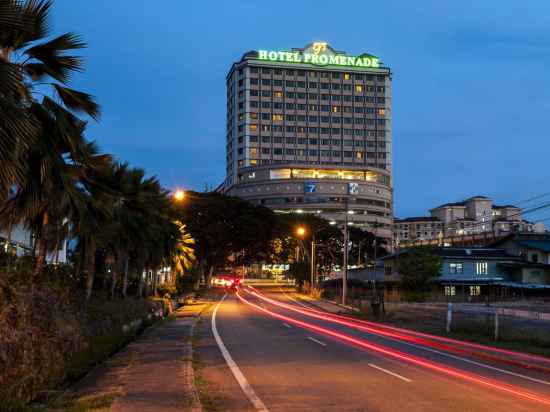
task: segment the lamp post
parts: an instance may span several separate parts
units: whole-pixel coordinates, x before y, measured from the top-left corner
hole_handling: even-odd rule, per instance
[[[315,235],[317,232],[312,231],[311,249],[310,264],[310,283],[312,290],[316,282],[315,281],[316,275],[315,277],[316,267],[316,248]],[[296,230],[296,234],[303,239],[306,233],[306,229],[302,226],[299,226]]]
[[[344,237],[343,235],[344,241],[343,266],[342,277],[342,305],[346,305],[347,299],[347,289],[348,267],[348,219],[349,211],[348,200],[346,197],[346,204],[345,202],[346,207],[345,211],[344,228]]]

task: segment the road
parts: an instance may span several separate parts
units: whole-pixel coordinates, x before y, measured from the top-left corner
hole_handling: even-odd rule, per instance
[[[224,411],[470,411],[550,411],[550,360],[476,347],[464,346],[456,342],[443,342],[321,312],[297,300],[280,288],[271,286],[262,288],[243,287],[238,294],[229,294],[220,301],[208,322],[204,322],[201,328],[202,342],[197,351],[203,365],[201,375],[208,384],[210,409]]]

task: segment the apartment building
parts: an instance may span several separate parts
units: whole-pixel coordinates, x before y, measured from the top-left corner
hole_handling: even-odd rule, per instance
[[[490,198],[483,196],[474,196],[463,201],[443,204],[430,210],[430,216],[401,219],[394,219],[394,239],[397,244],[418,240],[425,241],[441,239],[445,237],[462,236],[490,233],[496,237],[515,232],[525,232],[538,233],[547,231],[545,225],[532,223],[523,219],[521,208],[511,205],[495,205]]]

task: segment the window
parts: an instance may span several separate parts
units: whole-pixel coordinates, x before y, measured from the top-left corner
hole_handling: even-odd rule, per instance
[[[341,109],[337,106],[332,106],[331,111],[334,113],[338,113],[340,110]]]
[[[488,263],[486,262],[476,262],[476,274],[479,275],[487,275],[488,273]]]
[[[380,116],[384,116],[385,114],[385,109],[383,108],[379,108],[378,111],[378,115]]]
[[[256,67],[251,67],[250,70],[251,73],[258,73],[258,68]]]
[[[463,263],[461,262],[459,263],[450,263],[449,265],[450,273],[453,274],[462,274],[463,272]]]
[[[349,73],[344,73],[344,80],[350,80],[351,76]]]
[[[283,149],[281,148],[274,148],[273,150],[273,154],[276,155],[282,155],[283,153]]]
[[[273,83],[274,87],[275,86],[281,87],[283,84],[282,80],[274,80]]]
[[[261,150],[262,154],[269,155],[270,153],[270,148],[262,148]]]
[[[257,128],[257,124],[250,124],[249,127],[250,127],[250,131],[253,132],[257,131],[258,127]]]
[[[445,296],[455,296],[456,294],[456,287],[451,285],[448,285],[444,287]]]
[[[361,85],[355,85],[355,92],[359,92],[357,93],[363,92],[363,86]]]
[[[256,156],[258,151],[257,148],[253,147],[255,148],[250,148],[249,151],[249,155],[252,156]]]
[[[269,79],[262,79],[262,85],[267,86],[271,85],[271,80]]]
[[[340,78],[340,74],[335,72],[333,73],[332,74],[332,78],[334,79],[338,79]]]
[[[282,98],[283,96],[283,92],[281,91],[275,91],[274,93],[274,97],[277,98]]]
[[[273,114],[272,118],[274,122],[275,121],[282,121],[283,119],[283,115],[281,114]]]
[[[258,83],[258,79],[254,78],[251,78],[250,80],[250,84],[253,85],[257,85]]]
[[[286,86],[289,87],[295,87],[295,81],[293,81],[287,80],[286,82]]]
[[[481,287],[479,286],[470,286],[469,288],[470,292],[470,296],[480,296],[481,294]]]
[[[309,82],[308,87],[312,89],[317,89],[317,83],[315,82]]]

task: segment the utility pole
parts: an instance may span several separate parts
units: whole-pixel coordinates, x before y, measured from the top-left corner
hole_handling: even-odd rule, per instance
[[[348,200],[346,197],[345,223],[344,221],[344,253],[343,260],[342,283],[342,305],[346,305],[347,299],[347,288],[348,266],[348,207]]]
[[[315,251],[316,246],[315,241],[315,235],[313,232],[312,236],[311,249],[311,284],[312,292],[315,286],[315,271],[316,265],[315,258],[316,260]]]

